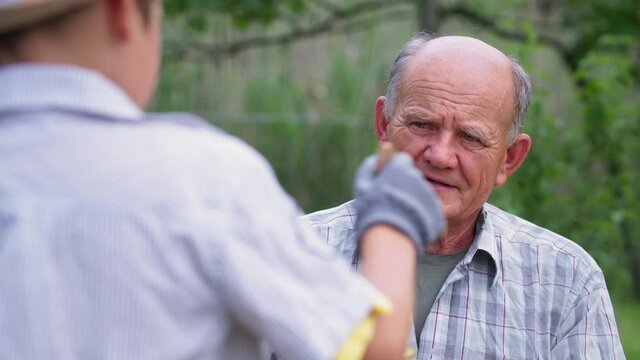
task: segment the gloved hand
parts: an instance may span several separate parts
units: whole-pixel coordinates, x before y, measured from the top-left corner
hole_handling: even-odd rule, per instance
[[[411,157],[405,153],[397,153],[391,159],[380,171],[376,172],[377,155],[370,156],[362,163],[356,174],[355,185],[357,218],[356,225],[357,238],[360,242],[363,234],[370,226],[378,224],[387,224],[405,233],[414,242],[419,257],[424,255],[427,246],[445,233],[446,224],[437,195],[431,186],[414,166]]]

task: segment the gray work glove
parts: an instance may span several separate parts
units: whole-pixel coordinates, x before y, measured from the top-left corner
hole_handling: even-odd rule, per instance
[[[375,168],[378,156],[374,155],[367,158],[362,164],[356,174],[355,185],[357,218],[356,225],[357,238],[360,242],[364,233],[370,226],[377,224],[387,224],[399,230],[408,236],[416,246],[419,258],[424,255],[426,247],[443,235],[446,228],[446,224],[437,195],[430,185],[415,167],[410,156],[405,153],[397,153],[392,158],[378,173]]]

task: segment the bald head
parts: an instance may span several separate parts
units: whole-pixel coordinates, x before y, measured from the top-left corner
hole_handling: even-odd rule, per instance
[[[511,143],[522,130],[531,90],[528,77],[516,59],[508,56],[486,43],[474,38],[459,36],[449,36],[434,38],[425,33],[420,33],[404,45],[392,66],[384,110],[387,118],[391,119],[395,113],[398,99],[411,85],[411,80],[416,79],[447,83],[463,92],[468,89],[485,94],[488,101],[494,101],[496,106],[512,109],[506,140]]]
[[[461,56],[474,55],[488,60],[491,59],[496,62],[508,63],[508,57],[499,50],[492,46],[482,41],[475,38],[464,36],[443,36],[433,38],[425,42],[421,52],[428,52],[435,56],[439,54],[451,56],[453,58]]]

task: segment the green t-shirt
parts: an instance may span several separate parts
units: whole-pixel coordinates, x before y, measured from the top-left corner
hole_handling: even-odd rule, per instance
[[[420,341],[420,334],[434,301],[446,279],[458,263],[463,258],[466,252],[450,255],[434,255],[428,254],[419,261],[416,273],[416,297],[414,318],[415,330],[418,345]]]

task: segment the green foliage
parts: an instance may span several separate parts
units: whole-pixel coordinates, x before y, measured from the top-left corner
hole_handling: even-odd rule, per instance
[[[585,149],[587,157],[583,156],[581,165],[596,183],[588,190],[599,201],[597,205],[603,214],[599,219],[608,220],[600,228],[609,235],[610,243],[591,243],[597,258],[611,253],[611,244],[622,244],[618,249],[622,250],[617,259],[607,259],[612,268],[618,267],[621,260],[637,272],[639,264],[630,261],[634,259],[621,254],[640,251],[640,215],[637,204],[640,200],[640,191],[631,180],[640,176],[637,157],[640,138],[640,105],[637,100],[638,96],[638,80],[633,73],[634,66],[632,53],[640,50],[640,46],[627,35],[604,34],[600,37],[597,43],[587,55],[583,58],[575,75],[580,82],[584,84],[579,94],[584,104],[584,121],[581,125],[585,137],[589,146]],[[607,211],[602,211],[605,204]]]
[[[366,80],[363,78],[368,75],[361,71],[357,71],[358,64],[349,60],[348,54],[343,48],[338,51],[334,51],[332,58],[333,62],[329,78],[328,83],[332,84],[329,99],[336,114],[353,114],[355,109],[353,107],[358,101],[358,97],[362,95],[359,89]]]
[[[640,35],[640,7],[637,0],[568,0],[566,5],[567,11],[564,12],[563,20],[566,28],[570,28],[577,33],[576,40],[574,45],[575,51],[572,61],[576,64],[594,48],[602,44],[602,38],[610,35],[627,37],[638,39]],[[636,69],[636,79],[638,74]]]
[[[616,321],[625,353],[627,359],[640,359],[640,342],[637,341],[637,336],[640,332],[640,302],[623,302],[614,304]]]
[[[262,71],[259,75],[249,83],[245,93],[244,107],[248,113],[291,114],[302,114],[306,113],[307,107],[306,103],[308,98],[302,88],[293,79],[290,72],[283,71],[275,76],[266,71]]]
[[[208,27],[208,19],[211,14],[218,14],[229,15],[234,20],[234,24],[240,28],[245,28],[253,23],[257,23],[265,25],[270,23],[285,14],[300,14],[305,8],[305,0],[164,0],[165,12],[168,17],[180,16],[185,18],[188,25],[194,30],[200,32],[204,32]]]

